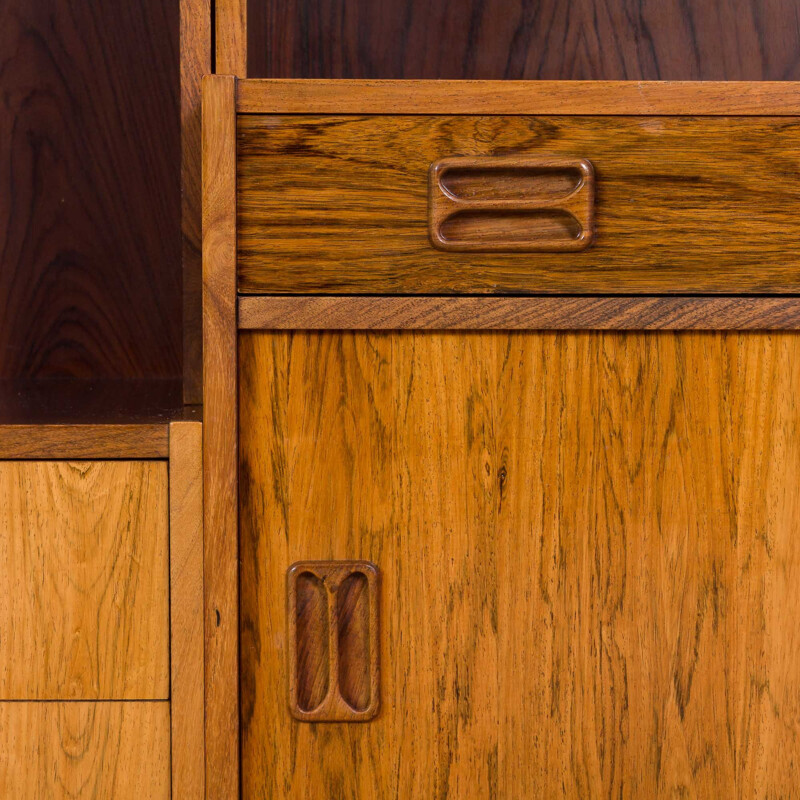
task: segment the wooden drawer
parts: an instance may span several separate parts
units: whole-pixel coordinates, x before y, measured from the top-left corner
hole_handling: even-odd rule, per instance
[[[72,702],[0,703],[0,785],[4,796],[20,800],[112,798],[116,800],[169,800],[170,794],[170,711],[168,702]]]
[[[0,461],[0,631],[0,700],[169,699],[169,598],[167,464],[163,461]]]
[[[239,115],[237,132],[238,252],[239,290],[246,293],[323,292],[364,293],[705,293],[796,292],[800,284],[800,119],[791,117],[725,116],[576,116],[471,115],[467,106],[462,115]],[[593,197],[594,223],[567,212],[569,192],[580,189],[580,163],[591,163],[595,181],[577,198],[580,208]],[[433,176],[431,166],[451,157],[459,158]],[[447,201],[439,220],[435,203]]]

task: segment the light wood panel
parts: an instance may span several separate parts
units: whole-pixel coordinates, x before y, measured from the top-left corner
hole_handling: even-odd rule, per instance
[[[783,81],[662,81],[536,80],[316,80],[275,78],[242,80],[238,85],[237,108],[238,113],[357,114],[515,114],[558,115],[570,114],[651,115],[797,115],[800,111],[800,96],[797,82]]]
[[[165,462],[118,462],[61,461],[55,462],[0,462],[0,612],[0,699],[26,700],[81,699],[166,699],[169,695],[169,664],[167,478]]]
[[[167,800],[170,796],[170,777],[169,704],[165,702],[118,702],[18,703],[0,702],[0,785],[3,796],[17,800]]]
[[[0,425],[0,459],[29,459],[64,458],[81,459],[126,458],[130,459],[165,458],[168,453],[168,428],[166,424],[119,424],[97,425],[93,424],[61,425],[37,424],[33,425],[22,424],[18,425]]]
[[[800,449],[800,346],[792,334],[404,333],[244,333],[240,338],[243,791],[245,797],[435,797],[524,799],[562,797],[792,797],[796,793],[800,740],[800,621],[794,611],[800,601],[800,495],[796,486]],[[295,559],[372,560],[381,571],[381,712],[370,723],[314,725],[293,720],[287,706],[284,574]]]
[[[800,285],[800,223],[794,210],[800,202],[800,120],[775,117],[679,117],[297,116],[240,116],[238,122],[238,288],[245,293],[485,293],[652,294],[797,292]],[[575,253],[443,252],[431,246],[428,229],[430,164],[450,156],[493,156],[505,154],[589,159],[596,173],[595,238],[592,248]],[[504,199],[501,181],[496,201]]]
[[[214,70],[217,75],[247,77],[247,0],[215,0],[214,7],[215,39],[215,59]]]
[[[236,356],[237,348],[236,313],[236,203],[235,78],[222,76],[205,76],[203,84],[203,286],[204,402],[203,444],[204,474],[205,687],[206,793],[210,799],[228,800],[239,795],[238,615],[237,440]]]
[[[205,781],[204,746],[204,649],[202,426],[200,422],[181,421],[170,423],[169,491],[170,495],[170,616],[171,692],[170,696],[172,796],[184,800],[203,800]]]
[[[795,330],[800,328],[800,298],[715,297],[437,297],[283,296],[241,296],[238,302],[239,329],[290,330],[384,330],[409,329],[440,330],[576,330],[580,329],[603,330]]]

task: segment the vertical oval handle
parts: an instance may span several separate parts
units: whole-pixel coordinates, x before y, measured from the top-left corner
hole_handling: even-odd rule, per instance
[[[377,715],[379,699],[378,569],[368,561],[308,561],[292,564],[287,573],[289,652],[289,706],[293,717],[305,721],[365,721]]]

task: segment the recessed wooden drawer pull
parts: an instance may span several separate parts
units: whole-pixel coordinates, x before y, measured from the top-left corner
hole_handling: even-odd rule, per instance
[[[378,576],[378,569],[368,561],[310,561],[294,563],[288,570],[289,703],[292,716],[303,721],[366,721],[376,716],[379,700]]]
[[[431,166],[429,178],[429,231],[432,244],[441,250],[462,251],[580,251],[590,246],[594,233],[594,171],[590,162],[584,159],[510,156],[506,157],[457,157],[442,159]]]

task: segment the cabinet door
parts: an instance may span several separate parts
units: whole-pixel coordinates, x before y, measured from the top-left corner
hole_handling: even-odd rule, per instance
[[[796,790],[800,745],[800,619],[795,611],[800,603],[800,407],[800,344],[793,334],[727,333],[454,333],[248,332],[240,335],[241,690],[244,798],[428,798],[753,797],[790,797]],[[289,709],[287,572],[294,561],[367,560],[380,570],[380,709],[368,722],[311,722],[295,719]]]

